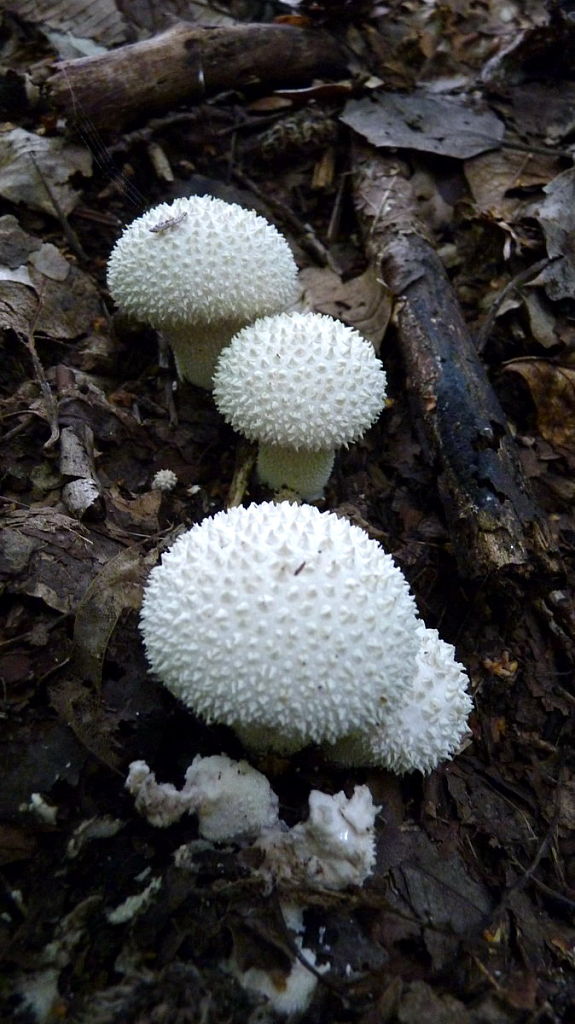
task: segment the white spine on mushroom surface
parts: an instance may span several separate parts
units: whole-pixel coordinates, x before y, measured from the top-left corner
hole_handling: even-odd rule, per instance
[[[241,729],[242,737],[255,747],[262,736],[268,749],[299,749],[311,742],[333,742],[351,733],[377,725],[384,707],[399,705],[411,686],[419,644],[416,607],[404,576],[388,554],[359,528],[331,513],[322,513],[310,505],[264,503],[220,513],[183,533],[163,556],[162,564],[152,570],[144,595],[140,624],[150,667],[176,696],[203,717]]]
[[[295,300],[297,268],[288,244],[273,225],[251,210],[208,196],[192,196],[156,206],[130,224],[115,245],[108,261],[108,285],[111,295],[125,313],[163,332],[173,348],[179,376],[203,387],[210,387],[215,362],[222,348],[241,327],[257,318],[285,309]]]
[[[261,480],[275,490],[285,486],[297,491],[305,500],[314,500],[321,496],[332,469],[336,449],[357,441],[378,418],[384,406],[386,394],[386,374],[371,345],[354,329],[326,315],[292,312],[263,318],[242,329],[220,355],[214,376],[214,399],[221,413],[232,426],[250,440],[259,442],[258,473]]]

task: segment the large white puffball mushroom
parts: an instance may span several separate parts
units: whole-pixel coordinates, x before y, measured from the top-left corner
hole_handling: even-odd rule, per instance
[[[321,513],[313,506],[266,503],[224,511],[181,534],[151,574],[142,599],[141,626],[147,656],[154,672],[177,697],[203,717],[264,737],[269,749],[300,748],[311,742],[331,741],[378,723],[383,708],[398,705],[410,688],[418,647],[416,608],[406,581],[393,559],[360,529],[331,513]]]
[[[192,196],[156,206],[130,224],[115,245],[108,261],[108,285],[111,295],[123,311],[163,332],[173,349],[179,376],[203,387],[210,388],[215,362],[222,348],[241,327],[257,318],[285,309],[295,300],[297,267],[287,242],[274,226],[254,212],[209,196]]]
[[[328,316],[314,313],[285,313],[261,319],[241,330],[221,354],[214,375],[214,399],[219,410],[232,426],[250,440],[260,442],[257,469],[261,480],[275,490],[285,486],[297,491],[305,500],[313,500],[321,496],[333,465],[335,449],[358,440],[375,421],[383,409],[386,395],[386,375],[371,345],[355,330]]]
[[[385,767],[398,774],[418,770],[424,773],[432,771],[442,761],[452,756],[468,731],[468,719],[473,704],[467,690],[468,678],[463,666],[456,661],[454,648],[439,638],[437,631],[426,627],[422,621],[416,626],[419,645],[414,676],[409,691],[402,701],[386,710],[377,725],[343,739],[326,751],[338,763],[353,765],[377,765]]]

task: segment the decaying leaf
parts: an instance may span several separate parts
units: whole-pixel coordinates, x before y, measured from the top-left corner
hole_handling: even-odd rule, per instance
[[[0,131],[0,195],[14,203],[22,203],[31,208],[55,216],[57,212],[54,205],[53,196],[63,213],[68,214],[73,210],[81,195],[67,183],[76,172],[88,177],[92,174],[92,160],[90,152],[85,147],[70,143],[61,138],[53,138],[37,135],[20,128],[10,127]]]
[[[531,213],[540,223],[545,236],[548,255],[554,261],[538,276],[537,283],[543,284],[549,297],[555,300],[566,298],[572,298],[575,293],[575,169],[571,168],[556,176],[544,189],[547,198],[532,208]]]
[[[122,612],[126,610],[139,608],[143,583],[146,575],[155,558],[155,553],[145,559],[137,549],[130,548],[121,552],[104,566],[92,582],[79,606],[74,629],[73,664],[80,678],[96,687],[100,687],[104,660],[111,635]]]
[[[477,207],[481,212],[495,218],[510,221],[524,213],[527,203],[532,204],[532,195],[528,190],[545,185],[557,172],[559,162],[557,158],[538,154],[528,154],[507,150],[500,150],[481,154],[467,161],[464,166],[464,172]]]
[[[114,0],[100,0],[96,3],[87,3],[83,0],[18,0],[14,3],[7,2],[8,8],[13,7],[20,18],[44,29],[58,30],[62,33],[97,40],[110,46],[125,41],[127,33],[127,26]]]
[[[0,329],[10,329],[25,335],[34,327],[36,332],[60,339],[69,339],[91,331],[94,320],[102,313],[99,294],[91,278],[63,256],[53,243],[42,243],[40,239],[26,233],[12,214],[0,217]]]
[[[538,430],[542,437],[551,444],[575,450],[575,369],[558,365],[542,359],[520,359],[507,363],[505,370],[519,374],[528,386],[535,407]]]
[[[332,316],[355,328],[379,350],[384,335],[391,316],[392,304],[390,293],[378,279],[374,269],[370,268],[359,276],[343,282],[336,273],[328,268],[307,267],[300,273],[300,282],[303,288],[303,301],[306,308]]]
[[[411,93],[378,93],[369,98],[348,101],[341,117],[342,121],[376,146],[383,148],[407,148],[459,158],[467,158],[497,147],[504,134],[504,125],[496,115],[484,107],[473,106],[465,97],[439,96],[431,94],[422,87]]]
[[[49,607],[64,613],[72,612],[77,606],[95,573],[117,550],[116,544],[108,538],[92,535],[77,521],[49,508],[42,508],[34,510],[16,511],[6,516],[2,525],[0,551],[0,581],[11,593],[23,593],[43,600]]]

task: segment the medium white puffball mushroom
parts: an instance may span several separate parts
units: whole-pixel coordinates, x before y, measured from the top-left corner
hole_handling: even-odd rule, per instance
[[[163,332],[173,349],[179,376],[209,389],[216,359],[221,350],[241,327],[257,318],[285,309],[295,300],[297,267],[287,242],[274,226],[254,212],[209,196],[192,196],[156,206],[130,224],[115,245],[108,261],[108,285],[111,295],[123,311]]]
[[[150,575],[144,596],[140,622],[147,656],[153,671],[178,698],[207,720],[221,722],[261,738],[270,749],[300,748],[311,742],[331,741],[376,724],[384,707],[396,705],[406,693],[414,673],[418,647],[416,607],[403,574],[381,547],[349,521],[305,505],[264,503],[224,511],[181,534]]]
[[[250,440],[259,442],[257,469],[261,480],[275,490],[287,485],[308,501],[320,498],[332,468],[336,449],[359,439],[376,420],[383,409],[386,395],[386,375],[371,345],[354,329],[328,316],[314,313],[285,313],[261,319],[241,330],[221,354],[214,375],[214,399],[219,410],[232,426]]]
[[[400,703],[386,710],[377,725],[343,739],[327,750],[328,756],[340,763],[351,765],[380,765],[398,774],[418,770],[426,774],[437,767],[440,762],[452,756],[468,731],[468,719],[473,704],[467,690],[468,678],[463,666],[456,661],[454,647],[439,638],[437,631],[426,627],[419,621],[417,629],[419,645],[414,676],[409,691]]]

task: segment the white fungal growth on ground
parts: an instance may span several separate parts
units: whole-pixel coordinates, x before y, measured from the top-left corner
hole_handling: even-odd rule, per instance
[[[135,761],[130,766],[126,787],[134,797],[137,810],[144,815],[151,824],[160,827],[167,827],[179,820],[185,813],[197,814],[200,836],[215,841],[259,835],[263,830],[276,824],[278,819],[278,801],[266,777],[244,761],[237,762],[224,755],[203,758],[198,755],[187,770],[183,787],[180,791],[170,783],[159,783],[144,761]]]
[[[342,791],[332,796],[316,790],[309,794],[309,817],[286,832],[271,832],[259,838],[254,844],[265,853],[265,859],[258,871],[262,876],[282,886],[302,886],[314,889],[342,889],[352,885],[361,886],[372,872],[375,861],[374,822],[379,808],[374,805],[368,786],[356,786],[352,796],[348,799]]]

